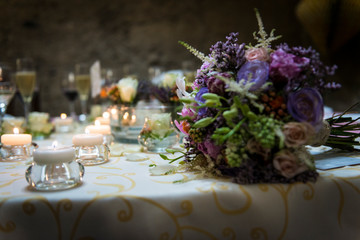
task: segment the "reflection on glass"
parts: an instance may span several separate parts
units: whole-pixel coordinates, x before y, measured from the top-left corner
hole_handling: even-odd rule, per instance
[[[9,66],[4,63],[0,63],[0,128],[1,128],[3,120],[6,110],[8,104],[12,98],[16,90],[15,84],[14,83],[11,78],[11,72]]]
[[[90,76],[90,67],[86,64],[77,64],[75,67],[75,85],[78,92],[81,104],[81,109],[82,113],[80,117],[79,116],[80,121],[82,121],[86,120],[87,110],[87,103],[89,96],[91,83]]]
[[[69,108],[70,116],[74,118],[75,119],[76,118],[75,105],[75,100],[76,100],[78,96],[78,92],[75,83],[75,74],[72,72],[68,73],[67,73],[62,82],[62,89],[63,93],[68,100],[69,102]]]
[[[33,60],[29,58],[25,58],[21,59],[17,59],[16,64],[17,70],[15,75],[16,83],[16,84],[23,99],[24,103],[24,108],[25,114],[26,124],[28,123],[28,119],[30,108],[30,104],[32,100],[33,94],[35,88],[36,80],[36,72],[35,72]]]

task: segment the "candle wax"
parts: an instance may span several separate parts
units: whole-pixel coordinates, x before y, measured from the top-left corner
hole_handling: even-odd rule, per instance
[[[11,146],[18,145],[23,145],[30,144],[32,140],[32,136],[29,134],[3,134],[1,137],[1,143],[5,145],[13,145]]]
[[[90,146],[99,145],[103,143],[103,135],[101,134],[78,134],[74,136],[72,140],[74,145],[77,146]]]
[[[74,160],[75,158],[75,150],[70,146],[63,146],[58,148],[48,147],[44,147],[36,149],[33,154],[33,158],[35,163],[42,164],[50,164],[61,163],[70,162]]]

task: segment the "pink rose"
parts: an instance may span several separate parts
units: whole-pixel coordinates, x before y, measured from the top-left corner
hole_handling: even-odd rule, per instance
[[[308,170],[308,166],[301,162],[300,161],[294,153],[287,149],[281,151],[276,154],[273,160],[273,166],[279,171],[281,175],[287,178],[291,178],[307,170]]]
[[[266,49],[262,47],[260,48],[251,48],[247,50],[246,50],[245,54],[245,58],[249,61],[259,60],[262,61],[268,61],[269,59],[269,55]]]
[[[290,122],[286,124],[283,127],[282,131],[285,137],[285,145],[288,147],[298,147],[309,143],[313,136],[314,136],[315,132],[314,128],[309,123],[303,122]]]

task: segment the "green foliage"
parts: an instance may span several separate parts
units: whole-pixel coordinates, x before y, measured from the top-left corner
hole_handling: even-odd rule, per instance
[[[272,44],[270,43],[282,37],[280,36],[274,36],[275,29],[271,29],[273,30],[270,33],[270,34],[269,38],[268,35],[265,31],[261,17],[259,12],[256,8],[255,11],[255,12],[258,23],[259,29],[259,31],[253,33],[254,39],[259,43],[254,46],[256,48],[260,47],[269,48],[269,46]],[[258,35],[260,36],[257,36]]]

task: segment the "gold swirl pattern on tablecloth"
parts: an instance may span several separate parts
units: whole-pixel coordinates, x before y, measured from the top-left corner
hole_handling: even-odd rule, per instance
[[[46,198],[42,197],[38,197],[36,198],[28,199],[24,201],[22,205],[24,213],[28,214],[29,215],[34,215],[36,211],[36,209],[35,205],[30,202],[37,201],[43,203],[44,205],[48,207],[54,218],[58,231],[58,239],[61,240],[62,238],[62,228],[61,228],[60,211],[62,206],[65,211],[71,211],[72,209],[72,202],[68,199],[63,199],[57,202],[56,207],[55,209],[51,204]]]
[[[229,227],[227,227],[223,229],[222,233],[224,237],[229,238],[232,240],[235,240],[236,239],[236,235],[235,231],[231,228]]]
[[[131,185],[126,188],[123,184],[111,183],[104,183],[94,182],[93,184],[101,186],[104,186],[116,188],[118,190],[113,194],[132,190],[136,185],[136,181],[131,178],[128,176],[133,176],[137,174],[135,173],[125,173],[121,174],[113,173],[94,173],[100,175],[96,177],[96,179],[101,180],[107,180],[109,176],[110,177],[119,177],[128,181],[130,184]]]
[[[251,235],[252,239],[257,240],[261,239],[266,240],[268,240],[268,235],[266,231],[262,228],[254,228],[253,230],[252,228]],[[262,236],[263,238],[260,237]]]
[[[212,193],[215,202],[217,207],[222,213],[230,215],[234,215],[241,214],[248,210],[250,207],[252,203],[252,199],[250,195],[244,188],[242,185],[238,185],[238,187],[241,193],[245,196],[246,200],[245,201],[244,206],[240,207],[241,208],[231,210],[222,205],[219,199],[218,195],[216,191],[216,187],[222,190],[228,190],[228,186],[220,184],[216,182],[215,182],[211,184],[210,189],[205,190],[200,188],[198,188],[199,191],[205,193]]]

